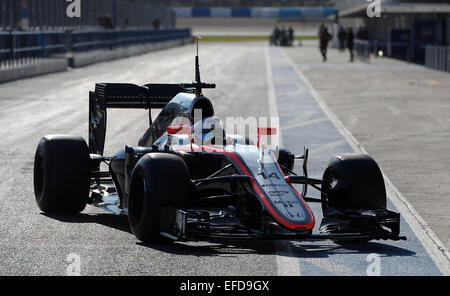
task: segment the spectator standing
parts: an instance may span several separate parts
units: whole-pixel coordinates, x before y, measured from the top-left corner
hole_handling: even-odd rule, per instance
[[[153,18],[152,25],[155,30],[159,30],[160,28],[160,21],[159,17],[156,17],[154,20]]]
[[[273,37],[273,39],[272,40],[274,45],[279,45],[279,41],[281,33],[281,32],[277,25],[274,29],[273,34],[272,33]]]
[[[345,49],[346,34],[345,29],[341,26],[338,33],[339,45],[339,47],[340,51],[344,51]]]
[[[292,27],[289,27],[288,34],[289,42],[290,44],[288,45],[293,45],[294,39],[294,31]]]
[[[324,31],[325,27],[326,26],[322,23],[320,27],[319,28],[319,35]]]
[[[319,34],[320,44],[320,51],[322,55],[323,59],[323,63],[327,61],[327,52],[328,44],[331,39],[331,36],[326,27],[322,27]]]
[[[347,32],[347,37],[346,35],[347,43],[347,48],[349,49],[350,53],[350,62],[353,62],[354,60],[354,55],[353,51],[354,47],[354,36],[353,29],[350,27],[348,27]]]
[[[283,26],[281,30],[280,42],[280,46],[287,46],[288,44],[288,37],[287,33],[288,34],[285,28]]]

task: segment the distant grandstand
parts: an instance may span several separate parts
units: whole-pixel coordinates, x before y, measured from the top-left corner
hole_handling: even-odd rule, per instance
[[[219,37],[232,37],[241,36],[255,38],[268,38],[276,26],[293,28],[296,36],[316,36],[317,31],[320,24],[332,22],[336,13],[335,9],[330,0],[181,0],[168,0],[164,1],[150,0],[133,0],[137,1],[146,1],[155,5],[162,5],[171,7],[176,16],[178,27],[190,27],[195,35]]]

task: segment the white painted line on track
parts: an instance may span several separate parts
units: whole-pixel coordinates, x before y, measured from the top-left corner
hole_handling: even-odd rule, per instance
[[[450,275],[450,254],[448,250],[439,239],[431,228],[429,224],[425,221],[408,201],[393,184],[383,172],[386,185],[387,195],[400,212],[432,258],[443,275]],[[291,59],[286,54],[283,50],[280,50],[286,60],[295,70],[300,78],[308,87],[310,92],[320,107],[335,127],[351,146],[356,153],[367,153],[363,146],[359,143],[328,106],[325,101]]]
[[[275,243],[276,247],[277,267],[278,272],[276,273],[280,276],[301,276],[299,259],[292,254],[291,247],[291,242],[287,241],[277,240]],[[277,105],[273,79],[272,75],[272,71],[268,49],[266,46],[265,50],[266,72],[267,84],[268,90],[269,108],[270,116],[278,118],[279,114]],[[281,148],[283,145],[282,140],[281,129],[279,129],[279,144]]]

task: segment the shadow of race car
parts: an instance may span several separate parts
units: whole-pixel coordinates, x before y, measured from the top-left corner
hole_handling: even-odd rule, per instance
[[[42,138],[36,150],[34,168],[34,186],[36,202],[44,213],[68,214],[79,213],[89,204],[119,215],[127,215],[131,230],[140,241],[151,242],[163,237],[173,240],[200,240],[233,238],[292,239],[345,241],[394,240],[407,239],[400,235],[400,214],[386,209],[386,194],[383,176],[377,164],[369,155],[347,154],[333,157],[320,180],[307,177],[308,148],[300,157],[283,148],[272,149],[259,142],[260,136],[274,136],[278,131],[272,127],[259,127],[257,146],[244,136],[227,135],[214,115],[213,104],[201,93],[204,88],[215,88],[215,84],[201,83],[198,56],[196,56],[196,82],[184,84],[150,84],[139,86],[131,84],[99,83],[89,95],[89,136],[88,143],[81,137],[62,135],[50,135]],[[112,156],[104,156],[106,134],[107,112],[109,108],[136,108],[149,110],[150,124],[136,146],[127,145]],[[321,203],[323,214],[319,233],[313,233],[315,217],[307,203]],[[321,191],[321,198],[306,197],[309,186]],[[293,173],[294,161],[303,161],[303,175]],[[153,122],[150,111],[155,108],[163,109]],[[295,189],[294,184],[304,185],[301,194]],[[181,117],[183,124],[173,124]],[[201,116],[196,116],[196,109]]]

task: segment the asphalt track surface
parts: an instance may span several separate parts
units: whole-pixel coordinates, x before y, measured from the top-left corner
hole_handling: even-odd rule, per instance
[[[449,133],[450,127],[450,105],[449,101],[450,81],[448,73],[437,71],[421,66],[387,58],[372,58],[369,64],[360,62],[348,63],[349,53],[336,50],[329,50],[328,63],[321,63],[316,41],[305,45],[301,48],[290,48],[283,50],[314,87],[327,104],[352,134],[380,164],[389,178],[420,214],[428,227],[433,230],[448,250],[450,246],[450,214],[450,205],[448,201],[450,190],[448,179],[450,172],[450,159],[446,156],[450,143]]]
[[[152,82],[190,82],[193,77],[194,46],[187,46],[93,66],[0,85],[0,136],[2,140],[0,151],[2,165],[0,169],[0,275],[66,275],[67,255],[74,253],[81,256],[81,275],[275,275],[280,274],[315,275],[367,275],[368,255],[377,254],[381,257],[381,275],[439,275],[440,271],[407,223],[402,220],[402,234],[409,238],[406,242],[377,242],[340,246],[330,242],[283,242],[261,241],[200,242],[146,245],[139,244],[130,232],[126,218],[112,215],[90,206],[80,215],[67,217],[43,215],[35,204],[33,190],[33,159],[36,146],[42,135],[58,133],[71,134],[87,137],[88,103],[88,90],[93,90],[95,82],[127,82],[141,84]],[[311,175],[319,177],[331,154],[349,152],[352,148],[327,119],[299,74],[279,48],[267,48],[266,43],[221,44],[202,44],[200,51],[203,80],[217,83],[218,89],[205,91],[205,95],[212,99],[217,115],[223,118],[228,116],[259,117],[279,114],[283,143],[294,152],[301,153],[304,144],[311,148]],[[109,112],[106,154],[113,153],[125,144],[136,144],[139,137],[148,125],[148,116],[144,110],[113,110]],[[317,223],[320,223],[320,210],[313,205]],[[311,123],[310,128],[300,128],[305,121]]]

